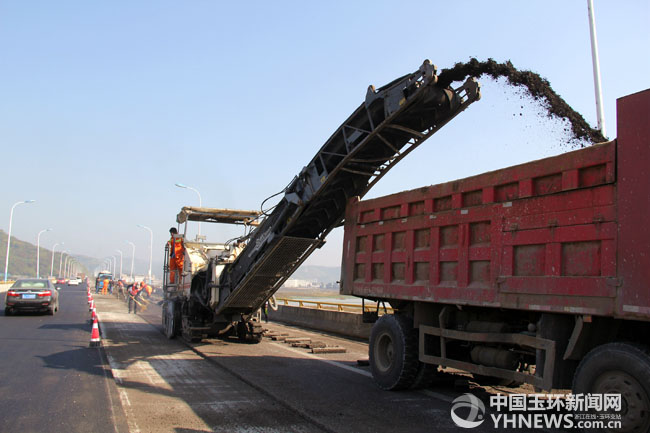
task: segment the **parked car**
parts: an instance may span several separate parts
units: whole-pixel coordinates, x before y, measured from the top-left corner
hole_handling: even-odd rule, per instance
[[[82,278],[74,277],[69,279],[68,285],[77,285],[81,284],[82,280],[80,279]]]
[[[16,281],[6,293],[5,302],[5,315],[10,315],[18,311],[44,311],[53,316],[59,309],[59,290],[47,279],[21,279]]]

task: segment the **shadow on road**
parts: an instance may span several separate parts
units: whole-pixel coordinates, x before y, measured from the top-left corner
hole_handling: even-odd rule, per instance
[[[83,346],[78,346],[73,349],[55,353],[50,355],[42,356],[36,356],[43,360],[46,368],[65,370],[74,370],[87,373],[92,375],[103,376],[108,374],[110,378],[110,371],[105,370],[104,364],[97,351]]]
[[[88,323],[66,323],[62,324],[58,323],[56,324],[44,324],[37,329],[61,330],[75,330],[88,331],[90,327],[89,327]]]

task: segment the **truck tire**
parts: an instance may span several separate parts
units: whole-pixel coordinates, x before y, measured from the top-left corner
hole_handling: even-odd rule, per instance
[[[409,388],[414,384],[419,371],[420,365],[418,358],[417,331],[412,328],[411,322],[408,318],[397,315],[382,315],[372,328],[369,345],[369,360],[373,378],[380,388],[386,390],[397,390]]]
[[[163,325],[165,336],[169,339],[175,338],[178,334],[179,320],[178,322],[176,303],[172,301],[166,301],[163,305]]]
[[[611,430],[597,430],[608,432],[650,432],[650,359],[647,348],[628,343],[609,343],[597,347],[589,352],[580,363],[576,371],[573,382],[572,390],[574,394],[621,394],[621,412],[616,412],[622,415],[622,428]],[[582,430],[588,433],[592,430]]]
[[[417,373],[409,389],[425,389],[431,386],[438,375],[438,365],[426,364],[419,361],[419,365]]]

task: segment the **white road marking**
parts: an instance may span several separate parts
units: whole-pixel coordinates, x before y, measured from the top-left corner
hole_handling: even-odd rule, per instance
[[[269,344],[279,347],[285,349],[285,350],[318,360],[328,364],[334,366],[368,377],[372,377],[371,373],[339,362],[326,359],[320,357],[314,354],[309,353],[283,345],[273,342]]]
[[[120,400],[126,416],[129,433],[140,433],[140,430],[136,422],[132,407],[126,391],[122,386],[122,381],[120,375],[121,370],[113,358],[107,353],[106,353],[109,364],[117,383],[117,387]]]
[[[115,433],[119,433],[116,420],[114,407],[115,407],[110,390],[109,384],[109,380],[106,368],[102,368],[103,375],[105,380],[104,381],[105,389],[108,396],[112,422],[114,429]]]

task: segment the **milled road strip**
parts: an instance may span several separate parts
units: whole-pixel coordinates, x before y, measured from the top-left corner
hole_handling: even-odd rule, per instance
[[[117,383],[123,405],[127,414],[127,422],[132,433],[143,431],[143,426],[150,424],[151,420],[156,420],[157,429],[173,431],[175,427],[202,430],[210,429],[209,425],[204,422],[187,403],[171,395],[172,387],[163,376],[174,374],[164,369],[157,371],[151,364],[151,359],[155,356],[143,356],[137,353],[134,360],[133,356],[118,360],[119,354],[109,352],[121,351],[124,356],[129,350],[129,344],[112,345],[111,332],[116,332],[121,341],[123,337],[133,345],[138,344],[140,339],[135,334],[142,332],[142,322],[139,317],[125,313],[104,312],[101,317],[104,329],[104,344],[115,379]],[[191,361],[193,357],[190,350],[176,354],[166,356],[173,361],[177,355],[179,362]],[[178,420],[183,420],[182,424],[178,425]],[[157,430],[148,428],[148,432]]]
[[[372,385],[370,372],[364,368],[356,367],[356,360],[367,357],[367,345],[363,348],[359,342],[351,341],[348,348],[354,348],[350,354],[318,355],[309,353],[305,350],[266,340],[259,345],[242,345],[236,342],[209,339],[201,343],[191,344],[179,339],[169,341],[163,335],[159,321],[160,312],[151,311],[156,314],[141,315],[140,319],[116,325],[115,332],[121,333],[117,347],[127,347],[141,339],[143,349],[150,348],[146,353],[146,358],[159,376],[168,378],[155,363],[165,360],[171,353],[175,357],[188,348],[217,374],[229,376],[227,380],[239,389],[248,387],[258,391],[258,395],[245,398],[231,395],[226,388],[221,394],[225,397],[217,401],[197,402],[181,395],[180,399],[185,399],[199,416],[208,412],[203,418],[208,424],[213,424],[214,412],[221,413],[235,410],[242,405],[255,400],[255,410],[265,417],[269,416],[266,410],[271,402],[285,416],[288,411],[300,420],[296,423],[283,422],[283,429],[268,428],[261,419],[254,420],[255,415],[241,416],[225,430],[223,423],[215,423],[213,429],[220,431],[301,431],[318,429],[328,431],[348,431],[358,417],[350,413],[349,406],[341,403],[340,394],[330,388],[325,392],[331,392],[333,405],[318,406],[319,399],[318,380],[327,381],[331,377],[343,386],[350,386],[350,392],[345,393],[346,397],[358,401],[363,400],[364,392],[375,396],[385,415],[394,408],[424,428],[423,417],[432,425],[446,425],[449,432],[454,429],[449,416],[450,404],[459,393],[424,390],[418,392],[398,393],[382,393]],[[306,330],[287,329],[279,324],[268,325],[299,336],[303,334],[318,335],[328,343],[337,337]],[[315,383],[316,389],[310,387],[308,360],[321,361],[325,367],[317,369],[320,373]],[[212,385],[196,377],[193,392],[198,392]],[[372,423],[377,415],[371,410],[363,413],[367,418],[366,423]],[[392,423],[393,431],[410,431],[408,426]],[[144,375],[148,367],[136,366],[134,372]],[[374,431],[382,431],[386,424],[373,425]],[[343,370],[358,374],[356,379],[342,372]],[[165,355],[156,349],[160,346],[167,347]],[[159,380],[150,376],[144,380],[150,383]],[[171,381],[167,381],[178,396],[178,390]],[[283,358],[295,358],[295,362],[283,362]],[[341,373],[330,370],[329,365],[336,367]],[[133,363],[140,361],[144,357],[135,357]],[[117,366],[124,370],[128,366]],[[267,366],[272,368],[264,373]],[[389,424],[393,421],[386,419]]]
[[[370,372],[338,362],[333,360],[325,359],[316,355],[276,343],[269,343],[275,346],[279,347],[291,352],[303,355],[307,357],[319,360],[330,365],[350,371],[367,377],[372,378],[372,374]],[[418,391],[430,397],[438,399],[449,403],[453,402],[454,398],[434,391],[426,390],[420,390]]]
[[[228,372],[215,369],[213,363],[205,363],[205,358],[190,347],[180,342],[167,340],[156,328],[139,316],[114,311],[117,306],[106,303],[102,314],[104,346],[127,418],[128,427],[131,432],[176,432],[180,430],[204,431],[243,432],[259,431],[270,432],[313,432],[322,430],[309,420],[279,404],[269,400],[268,396],[255,388],[246,386]]]

